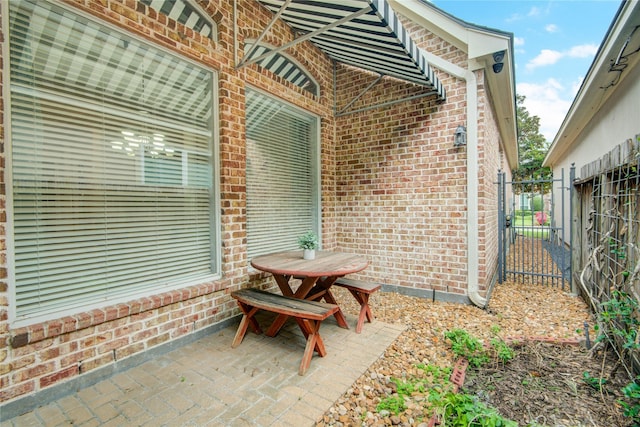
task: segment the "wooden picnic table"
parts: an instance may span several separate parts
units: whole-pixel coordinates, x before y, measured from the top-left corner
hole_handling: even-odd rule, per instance
[[[257,269],[272,274],[283,295],[313,301],[318,301],[322,299],[331,304],[337,304],[329,289],[337,279],[348,274],[358,272],[365,269],[370,262],[360,255],[328,251],[316,251],[316,257],[312,260],[304,260],[302,250],[269,254],[257,257],[251,261],[251,265]],[[267,332],[267,336],[275,336],[287,320],[288,316],[280,314],[276,319]],[[339,308],[334,315],[339,326],[348,329],[347,321]],[[290,284],[291,278],[300,278],[302,281],[299,287],[294,292]]]

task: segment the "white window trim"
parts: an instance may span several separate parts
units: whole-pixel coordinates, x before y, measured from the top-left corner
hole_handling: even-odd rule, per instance
[[[322,183],[321,179],[322,163],[322,146],[321,131],[322,121],[320,116],[301,107],[283,99],[269,92],[253,86],[247,85],[247,89],[256,92],[285,104],[293,109],[298,111],[302,114],[314,117],[315,121],[315,133],[316,143],[312,153],[314,166],[314,170],[312,174],[312,185],[314,189],[314,193],[312,196],[314,207],[313,215],[314,219],[314,227],[313,231],[319,236],[320,246],[322,241]],[[249,263],[249,273],[258,273]]]
[[[11,108],[10,46],[9,35],[5,34],[5,43],[2,43],[3,71],[5,78],[3,86],[4,118],[6,210],[5,236],[6,240],[6,258],[9,307],[8,312],[8,321],[11,328],[17,328],[111,306],[154,295],[144,292],[110,300],[106,303],[88,304],[71,312],[67,310],[32,316],[22,319],[17,319],[15,289],[16,285],[15,268],[15,237],[13,225],[13,193],[12,142],[11,125],[12,121]],[[212,243],[213,256],[211,262],[215,273],[206,279],[183,283],[163,289],[159,294],[222,279],[222,255],[223,257],[221,218],[221,181],[220,136],[219,93],[218,74],[216,70],[130,32],[78,9],[55,2],[57,6],[90,20],[96,21],[114,31],[122,33],[140,42],[204,69],[212,73],[212,118],[214,122],[212,134],[212,160],[213,164],[211,214],[212,227],[215,231]],[[2,28],[9,29],[9,11],[5,8],[2,18]]]

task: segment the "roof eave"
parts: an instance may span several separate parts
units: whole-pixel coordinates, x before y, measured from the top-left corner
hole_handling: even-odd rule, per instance
[[[640,3],[622,1],[618,10],[588,71],[586,76],[547,153],[543,162],[543,166],[552,167],[579,142],[579,137],[581,133],[599,110],[599,106],[603,105],[616,91],[616,86],[608,86],[613,77],[610,71],[610,66],[620,54],[622,48],[635,27],[640,24]],[[629,74],[628,70],[637,65],[640,55],[635,55],[627,65],[626,70],[620,76],[620,82]],[[640,30],[634,32],[635,46],[640,40]]]
[[[488,85],[496,112],[498,126],[506,158],[511,168],[517,167],[518,159],[516,108],[515,75],[513,34],[508,32],[468,23],[447,13],[425,0],[388,0],[397,11],[413,21],[423,26],[436,35],[468,54],[469,64],[475,63],[485,70]],[[493,53],[505,51],[502,71],[498,73],[493,72]]]

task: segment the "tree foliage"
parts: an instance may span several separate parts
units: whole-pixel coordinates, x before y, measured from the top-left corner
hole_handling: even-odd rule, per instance
[[[516,115],[518,128],[519,164],[518,168],[512,170],[513,182],[548,180],[552,180],[552,172],[550,168],[542,166],[548,148],[548,144],[545,138],[540,132],[540,118],[537,116],[532,116],[524,106],[525,96],[521,95],[516,95]],[[543,191],[549,188],[550,183],[542,185],[526,184],[513,188],[515,191],[522,190],[519,192]]]

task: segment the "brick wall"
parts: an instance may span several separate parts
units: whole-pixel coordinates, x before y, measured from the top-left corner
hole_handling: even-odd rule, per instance
[[[441,105],[428,97],[334,118],[333,67],[326,57],[308,42],[296,45],[287,51],[314,76],[320,87],[319,97],[252,65],[236,70],[234,66],[234,38],[238,38],[238,56],[242,57],[243,39],[256,38],[272,16],[254,0],[238,0],[237,32],[235,36],[231,1],[197,0],[218,25],[218,40],[214,42],[132,0],[63,0],[69,6],[211,68],[218,73],[222,267],[222,280],[18,328],[10,326],[8,316],[10,300],[7,272],[5,227],[4,144],[0,141],[2,180],[0,193],[0,402],[10,401],[147,350],[230,318],[239,313],[228,292],[243,286],[273,286],[272,280],[266,275],[249,275],[246,252],[246,211],[244,94],[246,86],[257,87],[321,117],[321,181],[323,248],[365,253],[372,263],[363,275],[390,284],[460,294],[466,293],[466,148],[453,148],[454,128],[466,122],[465,83],[438,71],[449,97]],[[480,146],[481,168],[481,240],[490,232],[495,208],[493,188],[498,141],[492,115],[483,91],[480,97],[482,117]],[[425,90],[386,78],[351,108],[420,94]],[[376,76],[346,67],[338,67],[337,105],[339,110]],[[414,38],[424,48],[460,66],[466,66],[466,55],[423,29],[412,28]],[[278,22],[263,41],[277,46],[293,39],[288,27]],[[492,249],[482,240],[481,276],[484,280],[491,272],[483,264],[493,264]],[[0,13],[6,13],[6,3],[0,2]],[[4,130],[4,114],[0,126]],[[0,36],[7,36],[3,27]]]
[[[337,241],[342,250],[366,253],[373,262],[361,275],[387,284],[464,295],[467,287],[467,261],[466,148],[453,148],[453,136],[457,126],[466,124],[466,83],[437,69],[436,74],[447,90],[447,101],[441,105],[425,98],[374,110],[342,116],[338,119],[336,143],[338,177],[336,217]],[[496,269],[497,257],[496,239],[486,237],[495,235],[497,225],[495,176],[503,158],[499,148],[500,138],[485,88],[483,71],[477,71],[476,75],[478,82],[479,242],[479,284],[481,290],[486,289]],[[463,68],[467,66],[465,54],[426,30],[405,20],[404,24],[418,46]],[[373,81],[376,77],[344,67],[339,71],[338,81],[343,83],[337,94],[338,109]],[[353,110],[372,103],[384,103],[417,93],[401,84],[388,82],[378,85],[353,106]]]
[[[228,319],[239,313],[235,302],[228,293],[253,281],[258,286],[273,286],[268,276],[248,276],[246,252],[245,195],[244,99],[245,86],[250,85],[267,91],[322,117],[322,137],[323,189],[323,202],[330,203],[334,191],[332,157],[333,128],[331,89],[331,67],[326,57],[308,43],[297,46],[288,52],[312,73],[321,86],[322,97],[317,97],[254,66],[235,71],[232,2],[198,1],[218,25],[218,41],[212,41],[133,0],[66,0],[69,6],[200,63],[218,72],[219,108],[219,137],[221,196],[222,280],[107,307],[18,328],[11,328],[8,317],[10,299],[8,293],[5,232],[0,238],[0,402],[6,402],[93,370]],[[244,38],[256,37],[272,18],[268,11],[253,0],[239,0],[238,4],[239,54],[241,58]],[[273,27],[265,42],[277,45],[292,38],[288,27],[280,24]],[[5,189],[3,184],[0,196],[1,228],[6,228]],[[6,13],[6,3],[0,3],[0,13]],[[0,126],[4,129],[4,114]],[[2,178],[4,184],[4,160]]]

